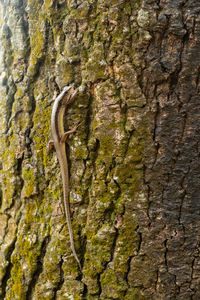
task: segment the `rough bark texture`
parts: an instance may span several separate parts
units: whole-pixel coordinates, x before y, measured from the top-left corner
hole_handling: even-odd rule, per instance
[[[200,299],[200,195],[199,141],[200,137],[199,107],[200,35],[200,3],[196,0],[120,0],[0,0],[0,206],[0,299],[123,299],[127,300],[140,299]],[[71,128],[79,122],[83,121],[76,134],[71,138],[67,147],[70,164],[70,198],[73,217],[73,229],[76,249],[83,267],[81,273],[70,249],[68,232],[63,210],[60,170],[55,153],[46,154],[46,145],[51,136],[50,129],[51,99],[70,83],[82,88],[76,100],[66,113],[66,128]]]

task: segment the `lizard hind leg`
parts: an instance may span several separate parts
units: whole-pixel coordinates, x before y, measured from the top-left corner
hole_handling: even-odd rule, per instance
[[[70,104],[74,102],[75,98],[76,94],[77,96],[78,90],[77,88],[73,93],[69,96],[67,104]]]

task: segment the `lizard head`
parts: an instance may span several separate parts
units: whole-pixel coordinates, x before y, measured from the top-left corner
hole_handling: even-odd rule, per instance
[[[63,88],[63,92],[65,92],[65,93],[69,91],[73,86],[74,85],[68,85],[70,86],[66,86]]]

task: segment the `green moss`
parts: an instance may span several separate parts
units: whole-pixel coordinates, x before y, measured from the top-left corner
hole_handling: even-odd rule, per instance
[[[49,215],[49,209],[46,200],[36,202],[33,199],[27,203],[24,213],[22,223],[18,226],[19,232],[15,246],[15,249],[11,257],[11,262],[13,266],[11,273],[11,278],[8,283],[8,299],[15,299],[14,295],[19,297],[19,299],[24,299],[27,290],[27,286],[24,282],[24,278],[26,278],[26,282],[30,281],[38,266],[38,260],[41,255],[41,253],[44,249],[41,248],[43,244],[42,242],[44,237],[48,235],[49,229],[48,222],[46,227],[42,225],[46,223],[47,216]]]
[[[45,0],[44,3],[43,8],[44,10],[48,10],[53,6],[54,2],[53,0]]]
[[[35,6],[37,7],[36,9],[32,8],[34,13],[31,15],[31,19],[30,22],[32,26],[31,25],[30,45],[31,51],[29,60],[28,75],[32,77],[34,76],[37,70],[37,66],[39,62],[40,62],[44,55],[45,43],[45,24],[46,20],[44,15],[40,12],[36,18],[35,13],[37,13],[39,7]],[[35,19],[38,19],[38,22],[35,22]],[[33,5],[39,5],[35,3],[36,4]]]
[[[119,279],[117,278],[116,277],[114,269],[109,269],[108,267],[108,270],[102,274],[101,279],[100,279],[103,292],[101,296],[102,299],[123,299],[124,294],[124,290],[125,292],[127,288],[127,282],[119,277]]]
[[[24,95],[24,90],[18,87],[16,92],[15,95],[15,99],[21,99]]]
[[[40,253],[40,247],[37,247],[37,245],[34,245],[34,248],[30,241],[28,236],[19,236],[18,241],[16,245],[16,250],[14,254],[11,259],[11,263],[13,264],[13,267],[11,271],[11,278],[9,284],[9,285],[12,284],[12,288],[11,288],[9,293],[10,295],[10,299],[15,299],[16,295],[20,299],[25,299],[26,289],[26,285],[24,285],[23,280],[24,276],[25,277],[30,279],[37,267],[37,260]],[[22,262],[23,260],[23,264],[22,266]],[[11,297],[15,295],[15,297]]]
[[[11,271],[11,278],[9,281],[8,287],[10,283],[11,285],[12,283],[12,289],[8,291],[7,299],[10,300],[18,298],[19,299],[25,299],[25,292],[23,288],[23,281],[22,283],[23,274],[22,269],[20,264],[20,260],[19,256],[12,259],[12,261],[13,267]]]
[[[85,258],[84,271],[83,269],[84,277],[84,282],[89,285],[88,286],[91,290],[93,294],[95,290],[97,293],[99,288],[97,282],[97,275],[102,272],[103,269],[105,264],[110,260],[111,256],[111,250],[113,243],[115,235],[115,232],[111,226],[107,224],[104,224],[98,231],[94,237],[88,238],[87,251],[84,258]],[[91,285],[91,281],[93,281],[93,284]]]
[[[36,221],[37,219],[35,217],[37,209],[36,208],[36,203],[34,201],[30,202],[27,206],[25,211],[25,215],[24,220],[27,227],[28,229],[34,221],[34,220]]]
[[[37,179],[35,178],[35,174],[33,169],[24,169],[22,173],[22,177],[24,181],[25,184],[23,188],[24,196],[28,198],[29,197],[34,193],[35,188],[37,184]]]
[[[50,120],[51,112],[51,107],[47,107],[47,100],[44,95],[46,92],[46,86],[42,86],[40,83],[40,89],[39,86],[35,86],[34,93],[34,98],[37,99],[36,106],[34,114],[32,121],[33,121],[33,129],[31,135],[31,137],[34,141],[33,150],[36,154],[39,163],[39,160],[45,167],[48,166],[51,160],[52,156],[47,152],[47,148],[48,142],[51,138]],[[42,117],[42,122],[41,120]]]
[[[97,158],[96,162],[97,166],[99,163],[100,165],[102,161],[104,161],[108,164],[112,162],[113,153],[115,144],[114,145],[115,140],[109,135],[105,135],[101,137],[100,142],[100,146],[98,158]]]

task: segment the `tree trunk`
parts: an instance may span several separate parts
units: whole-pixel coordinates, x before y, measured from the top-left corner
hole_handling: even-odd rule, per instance
[[[200,2],[193,0],[109,0],[0,0],[0,206],[0,299],[126,299],[169,299],[200,300],[200,179],[199,156],[200,130],[199,113],[200,27]],[[74,102],[67,108],[64,121],[66,129],[71,128],[82,122],[77,131],[68,141],[66,148],[69,163],[71,216],[76,251],[82,266],[80,270],[71,250],[63,203],[63,191],[59,164],[55,152],[47,153],[46,146],[51,137],[50,122],[53,99],[68,85],[73,83],[79,91]]]

